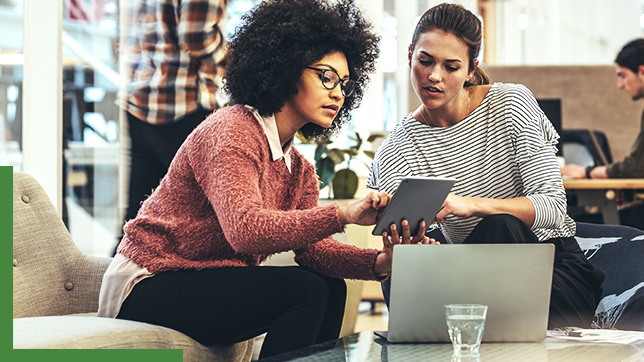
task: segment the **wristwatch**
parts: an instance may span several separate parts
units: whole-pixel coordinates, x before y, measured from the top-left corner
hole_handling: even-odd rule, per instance
[[[594,166],[588,166],[585,171],[585,174],[587,179],[591,179],[592,178],[590,172],[591,174],[591,172],[594,168]]]

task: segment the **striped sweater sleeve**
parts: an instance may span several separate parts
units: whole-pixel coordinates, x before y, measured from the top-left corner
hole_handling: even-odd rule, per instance
[[[555,155],[557,142],[559,137],[554,128],[539,107],[532,93],[525,86],[517,86],[508,105],[508,119],[512,120],[508,126],[512,128],[511,133],[515,138],[515,159],[519,167],[521,177],[524,188],[524,194],[533,204],[535,208],[535,219],[532,229],[548,228],[547,229],[559,228],[563,226],[567,210],[565,190],[564,190],[557,161]]]

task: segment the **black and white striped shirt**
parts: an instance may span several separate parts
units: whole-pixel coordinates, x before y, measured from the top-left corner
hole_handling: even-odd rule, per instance
[[[526,196],[533,203],[536,213],[532,229],[541,241],[557,237],[574,236],[576,224],[566,213],[566,196],[555,154],[559,136],[552,125],[539,107],[532,93],[524,85],[494,83],[479,107],[457,124],[443,128],[429,126],[419,122],[409,114],[399,123],[378,148],[366,187],[392,194],[402,179],[407,176],[452,177],[458,180],[450,192],[460,196],[506,199]],[[481,219],[477,217],[461,218],[449,215],[441,228],[449,242],[461,243]]]

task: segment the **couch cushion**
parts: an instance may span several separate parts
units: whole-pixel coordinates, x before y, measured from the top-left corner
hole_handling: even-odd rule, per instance
[[[585,253],[590,263],[604,271],[606,276],[602,298],[595,314],[594,327],[608,329],[613,328],[635,330],[644,330],[644,311],[641,307],[644,303],[644,239],[644,231],[626,226],[583,223],[577,222],[576,238],[581,248]]]
[[[53,316],[47,317],[17,318],[13,320],[13,349],[183,349],[183,361],[248,361],[252,355],[253,339],[231,345],[219,345],[212,348],[207,348],[183,334],[168,328],[144,323],[115,319],[81,316]]]

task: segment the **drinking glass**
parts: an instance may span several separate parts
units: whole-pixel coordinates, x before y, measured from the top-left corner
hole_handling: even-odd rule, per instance
[[[480,344],[482,338],[487,310],[488,306],[477,304],[450,304],[444,306],[449,335],[454,349],[453,356],[478,356]]]

